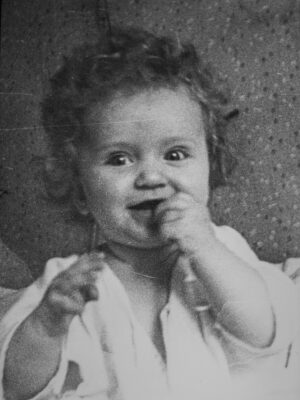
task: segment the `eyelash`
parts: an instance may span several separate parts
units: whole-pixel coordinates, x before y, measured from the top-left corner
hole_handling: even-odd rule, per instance
[[[177,153],[178,156],[179,152],[182,156],[175,160],[170,160],[168,161],[181,161],[185,159],[190,157],[190,156],[189,152],[184,149],[178,148],[180,149],[174,149],[170,150],[166,153],[165,158],[166,159],[168,160],[167,156],[173,153]]]
[[[113,166],[124,166],[132,163],[133,161],[130,156],[124,153],[115,153],[110,155],[105,163],[105,164]],[[176,149],[177,148],[170,150],[165,153],[164,159],[168,161],[175,162],[182,161],[190,157],[190,155],[188,151],[180,148]],[[172,154],[176,154],[178,157],[179,153],[181,155],[176,159],[172,159],[168,157]],[[123,162],[120,160],[123,159]]]
[[[124,161],[125,159],[131,163],[133,163],[132,162],[131,158],[127,155],[123,153],[114,153],[116,154],[111,154],[108,158],[106,162],[106,164],[108,164],[114,166],[123,166],[128,164],[125,162],[118,162],[122,157]]]

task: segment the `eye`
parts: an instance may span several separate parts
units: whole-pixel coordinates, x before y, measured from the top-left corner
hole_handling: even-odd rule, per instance
[[[169,151],[168,151],[165,156],[165,159],[169,161],[181,161],[189,157],[190,156],[188,152],[186,150],[182,149],[173,149]]]
[[[123,153],[112,153],[114,154],[110,154],[106,162],[106,164],[113,166],[124,166],[129,165],[133,162],[131,157],[127,154]]]

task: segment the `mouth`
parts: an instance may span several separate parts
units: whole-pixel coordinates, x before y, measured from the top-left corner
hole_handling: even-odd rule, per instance
[[[154,212],[159,204],[164,200],[162,199],[154,199],[150,200],[146,200],[139,203],[137,203],[128,207],[130,210],[141,211],[150,211]]]
[[[132,216],[138,223],[145,224],[148,226],[154,226],[155,224],[155,213],[156,209],[161,202],[165,200],[163,199],[153,199],[149,200],[146,200],[132,205],[128,207],[132,215]]]

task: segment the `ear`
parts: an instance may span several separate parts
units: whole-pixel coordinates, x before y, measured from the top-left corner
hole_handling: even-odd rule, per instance
[[[101,243],[99,226],[95,220],[93,220],[90,226],[89,243],[89,252],[94,251],[97,247]],[[103,240],[102,241],[103,243]]]
[[[75,207],[79,214],[83,216],[88,216],[90,212],[88,208],[87,202],[83,187],[82,186],[80,182],[77,182],[77,183],[73,185],[72,196],[72,200]]]

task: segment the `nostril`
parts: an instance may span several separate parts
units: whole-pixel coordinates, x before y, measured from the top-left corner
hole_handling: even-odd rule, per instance
[[[143,188],[163,187],[166,183],[166,179],[165,178],[162,174],[158,172],[153,171],[151,172],[144,172],[138,175],[135,181],[135,183],[136,187]]]

